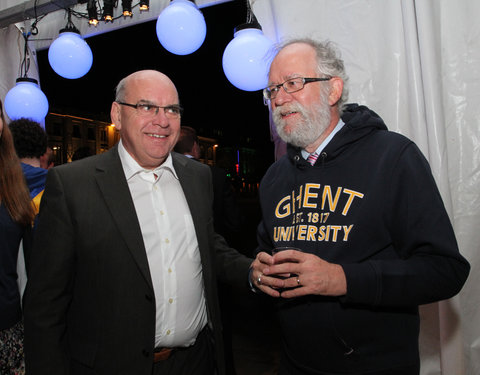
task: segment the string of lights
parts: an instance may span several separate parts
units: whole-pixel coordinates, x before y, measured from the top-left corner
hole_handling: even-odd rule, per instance
[[[87,18],[90,25],[97,26],[102,21],[107,23],[112,22],[122,17],[132,17],[136,8],[141,12],[148,11],[149,9],[149,0],[141,0],[133,6],[131,0],[121,0],[122,12],[118,17],[114,17],[114,10],[118,5],[118,0],[103,0],[103,8],[100,0],[88,0],[87,5],[87,13],[76,12],[78,17]]]

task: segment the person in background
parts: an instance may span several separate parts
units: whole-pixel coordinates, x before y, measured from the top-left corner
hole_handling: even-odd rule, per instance
[[[187,126],[181,126],[179,138],[174,148],[174,151],[184,155],[195,160],[200,161],[201,154],[201,150],[196,130],[194,128]]]
[[[52,148],[47,146],[46,152],[40,157],[40,167],[44,169],[49,169],[54,167],[54,157],[53,150]]]
[[[453,230],[427,161],[413,142],[402,135],[390,132],[380,117],[365,106],[345,104],[348,96],[347,77],[342,60],[331,42],[320,43],[310,39],[290,41],[281,48],[271,64],[268,87],[264,89],[264,98],[270,102],[273,118],[279,135],[287,144],[287,154],[271,166],[262,180],[259,193],[263,219],[258,228],[258,253],[251,272],[251,282],[260,290],[277,299],[276,310],[283,340],[283,348],[279,375],[337,374],[376,375],[418,375],[420,366],[418,342],[419,330],[418,306],[450,298],[460,291],[469,274],[470,265],[459,252]],[[272,255],[272,250],[278,247],[288,248]]]
[[[241,220],[238,206],[232,185],[228,179],[225,171],[221,168],[209,165],[212,174],[213,190],[214,197],[213,202],[214,228],[217,233],[223,236],[231,246],[234,242],[234,236],[240,232],[241,226]],[[224,283],[220,282],[218,286],[223,325],[226,365],[227,375],[234,375],[236,372],[235,368],[232,344],[232,291],[230,286]],[[195,160],[200,162],[201,150],[197,134],[194,128],[182,125],[179,138],[174,148],[175,151]]]
[[[94,155],[90,147],[86,146],[85,146],[77,149],[74,153],[72,157],[72,162],[78,160]]]
[[[29,277],[24,299],[26,369],[29,375],[130,374],[140,375],[161,374],[225,374],[221,320],[217,291],[217,278],[245,287],[252,260],[230,248],[222,237],[214,232],[212,208],[213,194],[209,167],[172,152],[180,131],[181,109],[176,87],[166,75],[154,70],[143,70],[131,74],[119,82],[111,109],[111,119],[120,132],[121,141],[106,153],[58,166],[49,171],[32,253]]]
[[[39,123],[33,120],[25,118],[20,118],[10,122],[9,127],[13,137],[15,149],[21,164],[30,192],[32,200],[38,213],[40,203],[44,190],[46,178],[48,170],[41,167],[41,157],[46,153],[47,147],[47,137],[46,133]],[[25,261],[28,263],[27,256]]]
[[[32,205],[28,188],[15,149],[11,133],[5,122],[1,100],[0,103],[0,375],[11,375],[24,374],[23,353],[23,324],[19,289],[17,283],[17,275],[16,271],[20,242],[24,239],[24,247],[28,243],[31,235],[31,228],[35,215],[35,211]]]
[[[214,227],[216,232],[220,234],[229,241],[232,236],[240,231],[241,221],[239,210],[233,188],[224,169],[215,166],[209,165],[212,175],[214,194],[213,210],[214,216]],[[191,127],[186,126],[182,126],[180,132],[180,136],[173,150],[195,160],[200,162],[201,150],[196,130]]]

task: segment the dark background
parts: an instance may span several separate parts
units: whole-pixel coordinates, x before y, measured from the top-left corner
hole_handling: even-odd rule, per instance
[[[156,69],[166,74],[173,80],[179,92],[181,104],[185,110],[181,123],[195,128],[199,135],[216,138],[219,142],[219,151],[226,147],[237,149],[241,147],[247,147],[255,150],[258,163],[258,174],[262,175],[274,159],[273,146],[270,140],[268,117],[268,109],[264,106],[261,91],[247,92],[236,88],[225,77],[222,66],[223,51],[233,37],[234,28],[246,22],[247,16],[246,1],[236,0],[231,2],[206,7],[201,9],[207,25],[207,34],[203,45],[195,52],[189,55],[179,56],[166,51],[159,42],[156,35],[156,20],[97,35],[86,39],[93,52],[93,65],[89,72],[82,78],[71,80],[60,77],[52,70],[48,62],[48,50],[42,50],[37,53],[42,88],[49,101],[51,112],[89,117],[97,120],[110,121],[109,115],[111,103],[114,98],[114,89],[119,80],[132,72],[143,69]],[[88,19],[72,17],[73,24],[86,23]]]

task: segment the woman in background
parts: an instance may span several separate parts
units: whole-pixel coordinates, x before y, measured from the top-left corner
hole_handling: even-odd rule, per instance
[[[23,327],[20,297],[17,281],[17,260],[20,242],[23,238],[25,247],[30,241],[31,231],[35,213],[19,160],[15,152],[12,136],[8,127],[5,122],[1,100],[0,103],[0,375],[15,375],[24,374],[23,353]]]

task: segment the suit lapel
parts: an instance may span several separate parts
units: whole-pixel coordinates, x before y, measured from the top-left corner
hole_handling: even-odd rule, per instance
[[[141,231],[134,206],[118,153],[117,147],[115,147],[107,153],[103,159],[102,157],[97,165],[95,178],[105,201],[110,211],[113,220],[116,224],[120,233],[140,270],[149,286],[153,289],[149,267]]]

